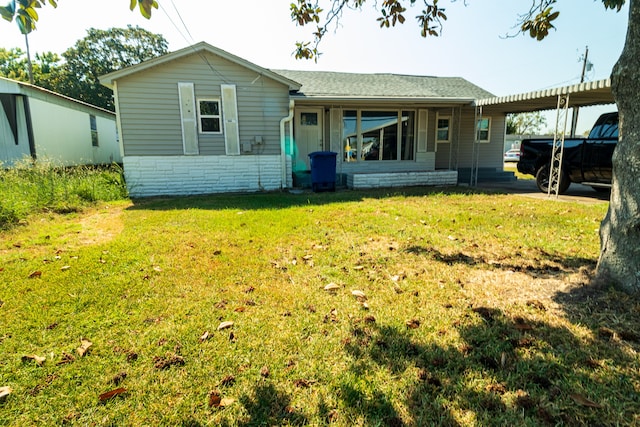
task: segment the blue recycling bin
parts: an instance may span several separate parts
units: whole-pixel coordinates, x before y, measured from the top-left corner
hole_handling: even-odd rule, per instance
[[[317,151],[309,154],[310,162],[311,175],[312,191],[316,192],[325,191],[335,191],[336,183],[336,161],[337,153],[329,151]]]

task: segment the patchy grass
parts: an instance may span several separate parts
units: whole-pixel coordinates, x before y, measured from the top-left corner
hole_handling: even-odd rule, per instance
[[[413,189],[390,193],[386,191],[201,197],[112,202],[83,212],[61,215],[49,212],[0,235],[0,269],[0,387],[11,387],[11,393],[0,402],[0,425],[210,425],[215,426],[288,425],[629,425],[638,424],[640,300],[611,290],[586,287],[598,253],[597,230],[607,204],[589,205],[451,190],[445,193]],[[324,290],[330,282],[338,286],[333,292]]]
[[[10,169],[2,169],[0,164],[0,193],[2,197],[0,201],[0,230],[10,228],[33,213],[47,211],[63,213],[77,212],[100,201],[122,200],[128,197],[121,167],[117,165],[105,166],[95,166],[57,167],[47,162],[25,160]]]

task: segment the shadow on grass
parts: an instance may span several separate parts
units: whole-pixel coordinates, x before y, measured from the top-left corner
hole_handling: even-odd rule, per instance
[[[445,264],[449,266],[460,264],[471,266],[483,266],[511,271],[520,272],[539,278],[548,278],[557,276],[560,273],[574,273],[585,267],[592,269],[596,267],[596,261],[592,259],[580,257],[563,257],[551,254],[543,250],[537,249],[538,254],[533,260],[533,264],[527,265],[527,262],[511,260],[508,262],[499,262],[493,261],[489,262],[484,256],[478,256],[470,255],[460,252],[449,254],[442,253],[437,248],[414,245],[403,249],[406,253],[425,258]]]
[[[326,192],[314,193],[308,190],[298,194],[283,191],[277,192],[238,194],[224,194],[193,196],[153,197],[132,200],[133,206],[129,209],[136,210],[165,210],[188,209],[221,210],[229,209],[250,210],[269,210],[302,206],[316,206],[335,203],[346,203],[371,199],[380,199],[401,196],[426,196],[439,194],[456,195],[487,194],[496,194],[494,191],[461,187],[408,187],[406,188],[393,188],[366,190],[342,190],[334,192]]]
[[[243,396],[238,400],[248,415],[244,419],[234,421],[233,424],[222,424],[222,426],[268,426],[291,425],[308,425],[308,418],[303,414],[295,410],[291,405],[291,398],[284,392],[278,389],[272,383],[258,383],[252,393]]]
[[[349,370],[352,376],[360,379],[356,384],[366,383],[372,372],[386,372],[391,382],[402,375],[414,378],[406,388],[406,394],[399,399],[378,390],[368,394],[347,380],[337,388],[344,410],[350,418],[364,418],[366,425],[433,425],[456,426],[471,422],[480,425],[613,425],[625,422],[633,418],[633,406],[637,401],[632,378],[627,374],[608,375],[606,363],[624,366],[634,362],[632,355],[606,342],[597,341],[590,343],[574,335],[567,328],[535,320],[538,316],[530,318],[510,317],[500,310],[482,307],[471,310],[456,329],[463,343],[455,347],[447,347],[418,341],[414,330],[376,324],[355,324],[344,350],[354,360]],[[403,421],[399,416],[398,402],[404,409]],[[365,384],[361,388],[373,387]]]

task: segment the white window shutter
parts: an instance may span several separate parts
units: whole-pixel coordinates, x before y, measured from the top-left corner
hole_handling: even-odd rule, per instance
[[[240,145],[239,132],[238,115],[236,93],[236,85],[224,85],[221,85],[222,101],[222,111],[224,123],[224,129],[226,153],[228,155],[240,155]]]
[[[427,152],[427,141],[428,133],[427,129],[428,115],[428,110],[420,109],[418,112],[418,120],[417,143],[417,152],[422,153]]]
[[[183,151],[185,155],[199,155],[197,123],[197,116],[194,89],[194,83],[186,82],[179,82],[178,85],[180,106],[182,133]]]

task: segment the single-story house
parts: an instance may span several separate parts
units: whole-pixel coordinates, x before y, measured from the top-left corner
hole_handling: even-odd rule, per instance
[[[0,77],[0,166],[8,167],[25,158],[47,161],[55,165],[64,166],[87,164],[107,164],[122,161],[116,125],[116,117],[114,113],[27,83]]]
[[[437,185],[469,182],[472,169],[480,178],[513,177],[503,171],[503,152],[506,114],[489,106],[481,108],[475,105],[475,100],[492,97],[490,93],[461,78],[434,77],[385,74],[360,74],[306,71],[269,70],[203,42],[103,76],[99,79],[114,92],[125,175],[132,197],[273,190],[308,184],[309,154],[315,152],[336,152],[336,180],[352,189],[382,186]]]

